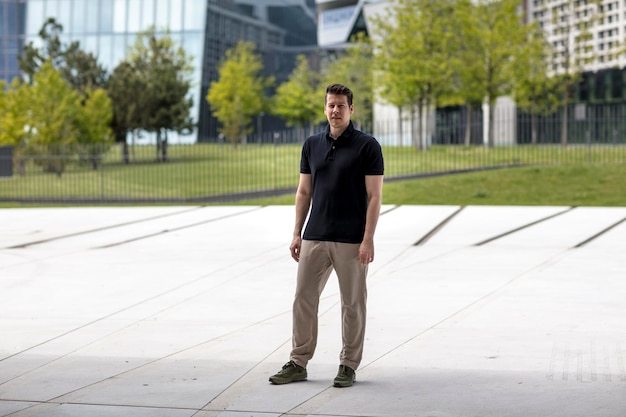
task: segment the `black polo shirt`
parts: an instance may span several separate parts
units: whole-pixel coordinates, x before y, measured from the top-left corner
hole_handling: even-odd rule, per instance
[[[384,175],[384,166],[381,146],[375,138],[354,128],[351,121],[348,127],[339,138],[333,140],[330,135],[330,126],[323,132],[307,138],[303,145],[300,167],[300,173],[312,175],[312,204],[308,222],[302,239],[342,242],[347,243],[361,243],[364,233],[368,200],[365,184],[365,175]]]

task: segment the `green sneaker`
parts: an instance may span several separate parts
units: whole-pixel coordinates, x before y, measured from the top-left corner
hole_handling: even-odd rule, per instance
[[[335,378],[333,383],[334,387],[348,387],[352,386],[355,381],[356,377],[355,371],[349,367],[344,365],[340,365],[337,376]]]
[[[286,384],[293,382],[303,381],[307,379],[307,373],[306,368],[297,365],[294,361],[290,361],[285,364],[279,372],[269,378],[270,382],[277,385]]]

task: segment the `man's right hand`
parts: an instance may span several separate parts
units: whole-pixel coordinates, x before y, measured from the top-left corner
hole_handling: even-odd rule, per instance
[[[302,240],[300,236],[294,236],[290,246],[290,250],[292,258],[297,262],[299,261],[300,252],[301,248],[301,244]]]

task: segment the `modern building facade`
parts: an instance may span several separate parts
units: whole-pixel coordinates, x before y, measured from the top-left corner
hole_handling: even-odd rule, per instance
[[[205,99],[210,83],[218,78],[217,68],[226,51],[242,40],[252,42],[264,60],[265,70],[280,82],[292,71],[296,54],[317,48],[314,15],[314,5],[311,0],[175,0],[0,0],[0,79],[9,80],[20,75],[17,59],[24,45],[33,42],[36,46],[40,40],[38,33],[46,20],[52,17],[63,25],[62,43],[79,41],[82,49],[97,56],[100,63],[110,72],[123,60],[139,33],[153,26],[160,32],[167,33],[193,57],[193,117],[198,127],[191,136],[179,137],[174,134],[168,135],[171,141],[189,142],[214,140],[217,136],[218,126]]]
[[[14,78],[20,76],[20,71],[18,63],[18,57],[24,45],[25,39],[26,7],[25,1],[0,1],[0,79],[9,82]]]
[[[592,36],[586,44],[589,48],[587,56],[591,58],[589,63],[584,67],[584,71],[596,71],[611,68],[622,68],[626,66],[626,53],[624,53],[624,42],[626,38],[626,2],[622,0],[603,0],[598,8],[594,2],[563,0],[526,0],[526,17],[531,21],[536,21],[545,32],[548,40],[557,54],[561,57],[576,49],[575,37],[580,33],[579,27],[587,22],[591,23],[590,31]],[[557,73],[563,68],[555,68]],[[574,30],[561,30],[568,27]]]
[[[367,24],[364,12],[365,7],[377,3],[387,3],[387,0],[316,0],[318,21],[317,30],[318,44],[323,48],[339,48],[346,45],[354,34],[361,32],[367,32]]]

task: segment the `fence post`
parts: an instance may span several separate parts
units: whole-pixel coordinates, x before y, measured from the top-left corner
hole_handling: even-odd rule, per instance
[[[8,146],[0,146],[0,177],[13,177],[13,148]]]

